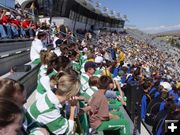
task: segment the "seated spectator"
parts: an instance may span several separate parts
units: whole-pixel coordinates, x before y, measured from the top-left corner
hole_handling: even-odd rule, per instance
[[[12,14],[10,18],[11,27],[13,38],[15,38],[19,37],[20,33],[19,32],[19,26],[18,28],[19,23]]]
[[[3,25],[2,18],[3,17],[5,12],[4,11],[3,9],[0,9],[0,38],[6,38],[7,36],[6,32]]]
[[[61,45],[63,42],[62,38],[63,40],[63,38],[61,34],[60,33],[56,33],[53,41],[53,47],[56,48],[56,47]]]
[[[31,61],[35,64],[39,64],[40,62],[40,51],[43,50],[44,46],[43,45],[43,40],[47,39],[46,38],[46,33],[44,32],[38,32],[37,38],[35,38],[32,42],[30,53],[30,57]]]
[[[89,62],[91,61],[87,62],[86,62],[84,66],[85,72],[86,73],[82,73],[81,76],[80,80],[81,82],[81,88],[80,93],[83,93],[81,94],[86,93],[86,89],[87,91],[89,87],[89,77],[90,79],[91,75],[92,77],[96,69],[96,64],[93,62]]]
[[[4,16],[2,18],[2,23],[5,27],[7,35],[7,38],[13,38],[13,34],[11,28],[11,21],[10,16],[11,18],[11,13],[10,12],[6,12]]]
[[[22,117],[21,113],[22,114],[21,110],[16,104],[11,101],[6,99],[0,98],[0,134],[3,135],[19,135],[18,132],[20,130],[21,126]]]
[[[97,89],[98,85],[98,82],[99,78],[95,76],[91,76],[89,79],[89,83],[88,81],[89,85],[89,87],[86,91],[86,92],[82,94],[83,98],[84,96],[86,100],[89,101],[92,97],[93,94],[98,91],[98,87]]]
[[[61,73],[54,84],[55,84],[53,91],[48,91],[48,92],[44,94],[42,98],[36,101],[29,107],[28,112],[31,118],[32,119],[36,121],[41,125],[45,127],[50,133],[55,134],[63,134],[67,133],[68,134],[72,132],[74,128],[74,119],[76,106],[77,100],[73,97],[78,94],[80,87],[80,81],[79,81],[77,76],[70,75],[65,73]],[[69,102],[70,106],[71,104],[70,111],[70,115],[69,119],[64,118],[62,114],[63,108],[62,108],[65,103],[65,102]]]
[[[32,125],[28,125],[30,124],[30,121],[28,121],[28,117],[26,111],[26,110],[23,106],[26,101],[26,90],[25,90],[23,85],[16,81],[8,79],[3,79],[1,80],[0,81],[0,98],[3,98],[8,99],[16,103],[22,111],[23,115],[22,121],[24,122],[22,123],[21,124],[22,130],[18,130],[21,131],[23,133],[30,133],[34,135],[40,135],[38,134],[44,135],[48,135],[47,131],[39,126],[35,123],[33,124],[37,126],[36,127],[35,129]],[[17,134],[19,135],[21,133]]]
[[[90,124],[91,128],[95,129],[98,131],[118,131],[119,133],[119,135],[128,135],[130,134],[130,130],[128,121],[125,119],[124,118],[122,113],[120,112],[109,112],[108,107],[108,102],[105,96],[105,92],[109,89],[109,85],[114,81],[110,78],[112,77],[105,76],[101,76],[99,80],[98,87],[99,90],[93,96],[89,104],[89,105],[91,108],[89,118],[90,116]]]
[[[45,75],[41,76],[40,80],[38,82],[37,88],[36,99],[38,99],[42,97],[45,92],[46,94],[46,92],[51,90],[50,81],[50,79],[57,75],[58,75],[58,73],[63,71],[67,66],[70,62],[68,58],[64,56],[57,57],[55,54],[56,53],[51,52],[46,56],[50,59],[48,60],[47,73],[46,71]]]
[[[31,38],[35,37],[34,36],[34,32],[32,28],[31,27],[32,23],[32,19],[30,18],[25,19],[23,22],[22,20],[22,24],[21,24],[23,29],[26,33],[26,37],[27,36]]]

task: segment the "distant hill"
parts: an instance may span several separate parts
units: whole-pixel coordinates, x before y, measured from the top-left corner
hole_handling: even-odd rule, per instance
[[[154,35],[159,36],[180,36],[180,29],[176,30],[174,30],[166,31],[154,34]]]

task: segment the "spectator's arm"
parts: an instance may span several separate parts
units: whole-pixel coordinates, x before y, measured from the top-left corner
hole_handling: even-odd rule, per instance
[[[142,98],[141,103],[141,119],[144,120],[145,118],[146,112],[146,108],[147,104],[146,101],[146,97],[145,94]]]

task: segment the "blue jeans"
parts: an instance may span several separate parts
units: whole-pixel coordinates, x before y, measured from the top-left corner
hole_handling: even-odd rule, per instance
[[[3,25],[6,27],[7,34],[7,38],[12,38],[13,37],[12,33],[13,35],[12,31],[11,26],[12,25],[8,24]]]
[[[7,36],[6,32],[2,24],[0,24],[0,38],[6,38]]]
[[[21,27],[19,28],[20,34],[21,36],[26,37],[26,34],[25,29],[24,31]]]
[[[11,27],[13,34],[13,39],[15,37],[19,37],[19,33],[17,28],[15,26],[11,26]]]
[[[108,90],[107,90],[105,94],[105,96],[109,99],[116,99],[117,96],[116,91]]]
[[[26,33],[26,35],[28,35],[30,37],[34,37],[34,33],[32,28],[26,28],[28,29],[24,29]]]

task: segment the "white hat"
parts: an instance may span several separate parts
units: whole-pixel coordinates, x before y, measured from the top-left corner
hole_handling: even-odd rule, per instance
[[[170,84],[171,83],[166,82],[162,82],[159,84],[165,88],[163,89],[167,89],[168,91],[172,90],[172,88]]]
[[[96,56],[95,61],[95,63],[102,63],[104,59],[103,58],[102,56]]]
[[[88,50],[89,49],[85,48],[84,47],[83,52],[87,52]]]
[[[9,15],[10,17],[11,13],[10,12],[6,12],[5,15],[8,16]]]

